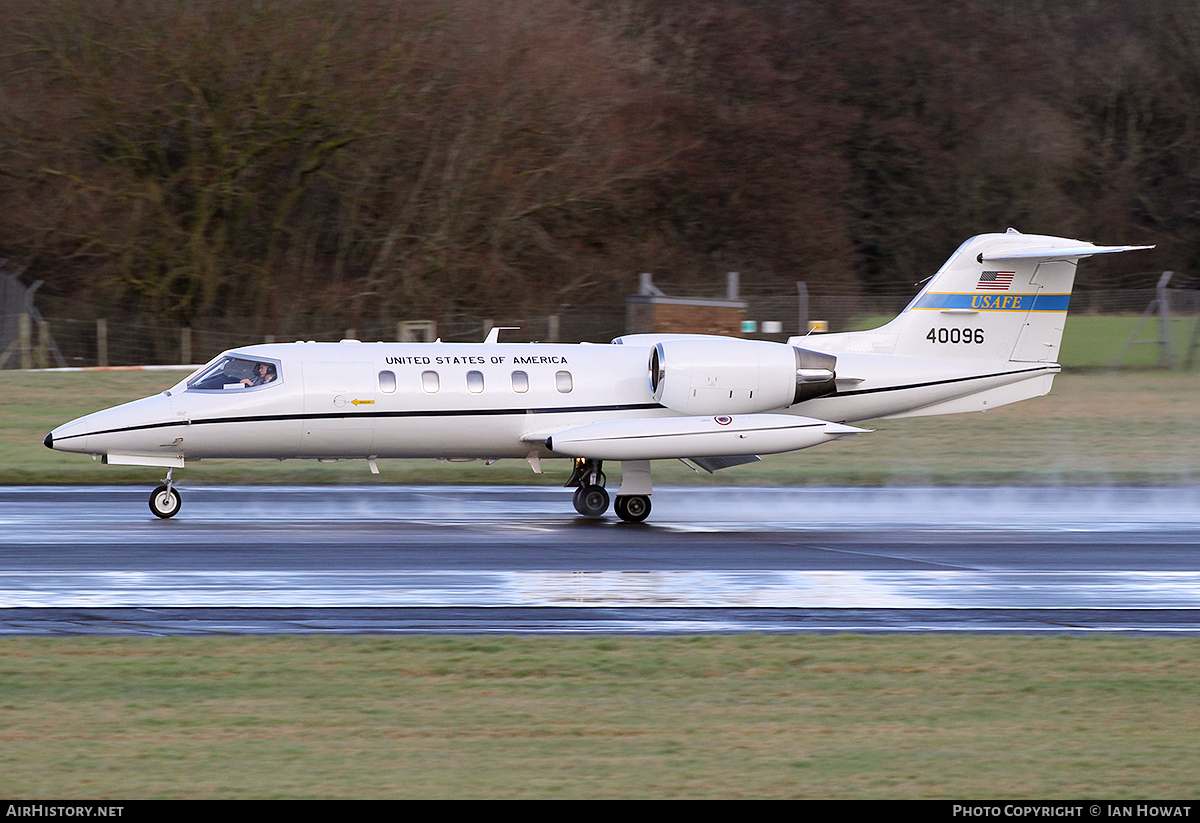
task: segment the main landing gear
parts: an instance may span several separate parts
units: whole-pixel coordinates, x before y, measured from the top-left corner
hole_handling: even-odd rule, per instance
[[[610,497],[603,485],[591,484],[589,485],[582,485],[576,489],[573,498],[573,504],[578,513],[586,517],[599,518],[606,512],[610,502]]]
[[[573,472],[566,485],[577,487],[572,500],[578,514],[591,518],[600,518],[607,510],[611,499],[604,486],[606,478],[602,470],[602,461],[576,457]],[[622,468],[625,479],[620,490],[645,491],[645,494],[616,494],[614,510],[618,517],[627,522],[640,523],[648,517],[651,510],[649,495],[650,485],[649,461],[622,461]]]
[[[644,521],[649,516],[651,509],[650,497],[646,495],[618,495],[615,500],[614,511],[621,519],[627,522],[639,523]]]
[[[181,497],[177,490],[173,489],[172,476],[173,469],[168,469],[167,476],[163,481],[164,485],[157,487],[149,497],[149,507],[152,513],[158,517],[164,519],[172,518],[181,509]]]

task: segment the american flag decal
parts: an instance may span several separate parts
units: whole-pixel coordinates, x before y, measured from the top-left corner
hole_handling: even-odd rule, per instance
[[[983,271],[977,284],[976,289],[1001,290],[1008,290],[1012,282],[1015,272],[1009,271]]]

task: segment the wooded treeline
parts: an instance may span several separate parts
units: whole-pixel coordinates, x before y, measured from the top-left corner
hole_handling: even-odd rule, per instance
[[[817,293],[901,290],[928,276],[969,235],[1007,227],[1117,243],[1159,243],[1133,266],[1200,272],[1200,6],[1185,0],[1136,5],[1094,0],[743,0],[256,0],[7,0],[0,8],[0,257],[30,264],[25,277],[46,280],[39,298],[55,313],[161,319],[185,325],[236,319],[254,333],[284,333],[318,317],[356,326],[465,310],[550,313],[562,306],[619,306],[643,270],[667,287],[736,270],[757,282],[806,280]],[[1132,264],[1126,260],[1090,262],[1083,285],[1106,285]]]

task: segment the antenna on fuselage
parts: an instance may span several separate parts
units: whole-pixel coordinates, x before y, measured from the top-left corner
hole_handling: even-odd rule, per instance
[[[483,344],[497,344],[500,330],[519,330],[521,327],[502,327],[492,326],[488,332]]]

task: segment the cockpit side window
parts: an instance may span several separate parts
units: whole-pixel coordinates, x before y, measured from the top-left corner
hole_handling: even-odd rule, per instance
[[[282,374],[279,363],[273,360],[255,359],[239,356],[225,356],[200,373],[197,377],[188,382],[187,389],[193,391],[217,391],[240,390],[270,386],[280,382]]]

